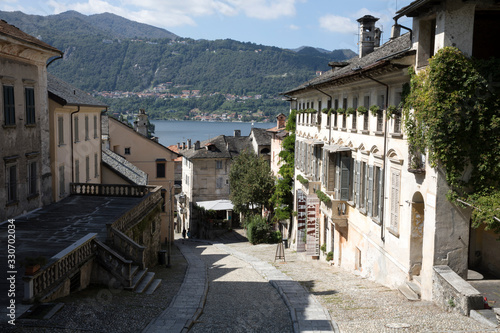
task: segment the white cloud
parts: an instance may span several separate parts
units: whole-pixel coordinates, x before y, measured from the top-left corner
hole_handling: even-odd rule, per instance
[[[74,10],[87,15],[105,12],[113,13],[132,20],[163,27],[173,27],[187,25],[196,26],[195,18],[214,15],[227,16],[234,16],[242,14],[248,17],[265,20],[270,20],[295,15],[296,11],[295,4],[304,0],[180,0],[85,0],[71,3],[61,0],[49,0],[48,5],[54,9],[54,13],[59,13],[70,10]]]
[[[347,17],[338,16],[336,15],[329,14],[319,18],[319,22],[321,27],[331,32],[346,33],[356,33],[358,28],[358,24],[354,21]]]
[[[291,30],[299,30],[300,28],[299,26],[292,24],[287,27]]]

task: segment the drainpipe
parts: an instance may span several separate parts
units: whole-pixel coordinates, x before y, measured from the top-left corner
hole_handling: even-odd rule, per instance
[[[383,160],[383,164],[382,183],[383,185],[381,189],[381,197],[383,201],[383,206],[381,212],[382,216],[380,220],[381,226],[381,241],[385,242],[384,218],[385,200],[385,175],[387,171],[386,168],[386,164],[387,142],[387,110],[389,98],[389,88],[388,84],[384,83],[366,75],[362,75],[362,76],[371,80],[386,87],[385,103],[386,107],[386,118],[384,124],[384,137]]]
[[[46,64],[46,68],[48,68],[50,64],[52,64],[55,60],[62,59],[63,57],[62,53],[60,56],[57,56],[53,58]]]
[[[74,132],[73,123],[73,114],[80,112],[80,106],[77,107],[79,108],[75,111],[71,112],[70,117],[70,122],[71,132],[70,130],[71,136],[70,138],[71,142],[71,167],[72,173],[71,180],[72,178],[72,183],[74,183],[74,145],[73,130]]]

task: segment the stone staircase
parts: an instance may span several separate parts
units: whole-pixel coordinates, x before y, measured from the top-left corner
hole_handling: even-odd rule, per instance
[[[152,294],[158,288],[162,281],[161,279],[155,279],[155,272],[148,272],[148,268],[142,269],[142,270],[137,266],[132,266],[132,272],[133,278],[131,286],[124,289],[128,290],[133,291],[137,293],[141,293]]]
[[[413,276],[413,277],[412,281],[405,281],[405,283],[399,286],[398,289],[408,300],[413,301],[419,301],[421,296],[421,287],[420,276]]]

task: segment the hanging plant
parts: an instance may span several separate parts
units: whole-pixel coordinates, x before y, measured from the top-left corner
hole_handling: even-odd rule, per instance
[[[313,108],[309,108],[304,111],[307,113],[315,113],[318,111]]]
[[[370,106],[370,111],[373,116],[376,116],[380,109],[381,108],[377,105],[374,105]]]
[[[334,113],[336,113],[336,111],[334,109],[330,108],[328,112],[328,116],[330,116]]]
[[[320,190],[316,190],[316,194],[321,201],[326,204],[328,204],[332,201],[331,200],[325,193]]]
[[[366,114],[368,111],[368,109],[367,108],[363,106],[359,106],[357,109],[357,112],[361,114],[362,115]]]
[[[309,182],[308,180],[301,175],[299,175],[301,174],[297,175],[296,179],[303,185],[307,185]]]
[[[400,109],[393,105],[389,105],[387,108],[386,113],[387,111],[387,116],[388,120],[389,118],[391,119],[393,118],[395,114],[397,114],[401,112]]]
[[[339,108],[335,111],[339,114],[344,114],[345,113],[345,109],[341,108]]]
[[[323,112],[321,113],[328,114],[330,109],[326,108],[324,108],[320,111]]]
[[[352,107],[350,107],[346,109],[346,114],[349,115],[354,114],[356,111],[356,109]]]

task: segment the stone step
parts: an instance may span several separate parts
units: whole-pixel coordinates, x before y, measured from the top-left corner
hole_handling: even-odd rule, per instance
[[[419,283],[411,282],[412,281],[407,281],[406,283],[411,290],[417,294],[420,299],[421,293],[421,288]]]
[[[162,281],[162,279],[154,279],[147,289],[146,288],[145,293],[149,295],[153,294],[155,290],[159,287]]]
[[[416,283],[420,286],[421,286],[421,276],[419,275],[415,275],[412,277],[412,281]]]
[[[499,322],[495,312],[493,309],[482,309],[480,310],[471,310],[470,313],[470,317],[483,324],[492,328],[497,328],[499,324]]]
[[[153,282],[155,274],[154,272],[147,272],[143,279],[142,279],[138,285],[135,290],[136,293],[143,293],[149,285]]]
[[[420,299],[418,294],[413,291],[406,283],[404,283],[398,287],[398,290],[409,300],[413,301],[417,301]]]
[[[128,287],[124,289],[131,290],[135,290],[146,274],[148,270],[146,267],[145,269],[137,271],[133,277],[132,283],[131,287]]]

